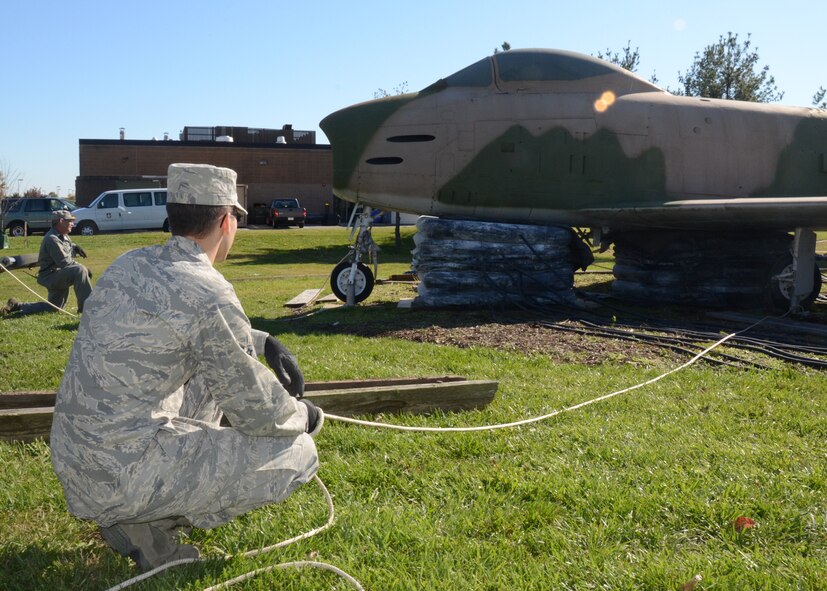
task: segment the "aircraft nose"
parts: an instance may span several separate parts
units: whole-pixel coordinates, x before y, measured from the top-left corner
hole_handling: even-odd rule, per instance
[[[402,96],[388,97],[362,103],[339,110],[325,117],[320,123],[320,127],[327,137],[333,150],[333,189],[346,189],[361,160],[367,146],[386,120],[400,108],[412,100],[415,95],[404,95]]]

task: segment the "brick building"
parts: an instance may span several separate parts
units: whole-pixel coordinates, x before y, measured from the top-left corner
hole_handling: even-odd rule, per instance
[[[129,140],[79,139],[79,175],[76,179],[76,202],[85,206],[103,191],[124,188],[165,187],[168,164],[176,162],[203,163],[231,168],[238,173],[238,184],[246,187],[246,207],[250,213],[248,223],[264,223],[260,219],[269,202],[274,198],[297,197],[313,219],[334,217],[335,206],[331,188],[332,172],[332,152],[329,145],[316,145],[314,132],[302,132],[285,125],[281,130],[270,130],[233,127],[186,127],[179,140]]]

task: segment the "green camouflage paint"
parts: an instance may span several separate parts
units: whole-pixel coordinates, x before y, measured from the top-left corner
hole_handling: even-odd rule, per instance
[[[417,94],[406,95],[391,97],[354,106],[332,114],[321,121],[320,126],[332,143],[336,137],[336,148],[333,152],[333,190],[346,188],[369,142],[384,122],[400,108],[415,99]]]
[[[827,119],[813,119],[805,119],[797,126],[792,143],[782,151],[779,157],[774,180],[769,187],[757,192],[752,196],[762,197],[769,196],[827,196],[827,170],[824,159],[827,158]]]
[[[602,129],[582,141],[563,128],[556,128],[536,137],[520,126],[514,126],[481,150],[471,163],[437,191],[437,200],[446,204],[466,206],[565,209],[645,205],[652,205],[666,201],[666,176],[664,156],[660,149],[651,148],[633,159],[625,155],[615,133]]]

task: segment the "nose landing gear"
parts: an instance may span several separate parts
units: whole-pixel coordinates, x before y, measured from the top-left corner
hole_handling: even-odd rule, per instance
[[[378,247],[372,238],[371,231],[373,220],[371,213],[371,208],[356,204],[349,226],[352,226],[351,239],[355,241],[350,247],[350,254],[332,270],[330,281],[331,288],[336,297],[350,305],[354,305],[363,301],[371,294],[375,282],[374,278],[378,265]],[[362,260],[373,264],[374,269],[372,273],[370,269]]]

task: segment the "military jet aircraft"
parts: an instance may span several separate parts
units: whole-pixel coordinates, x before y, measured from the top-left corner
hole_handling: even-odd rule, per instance
[[[650,237],[653,250],[676,233],[730,235],[736,251],[740,235],[769,236],[795,231],[786,260],[768,262],[770,290],[794,307],[817,296],[821,281],[815,262],[815,229],[827,229],[827,110],[672,95],[628,71],[596,58],[558,49],[508,50],[485,58],[415,93],[383,98],[351,106],[331,114],[320,123],[333,148],[333,191],[341,199],[382,209],[474,220],[563,225],[592,229],[595,236],[610,236],[618,245],[626,234]]]

